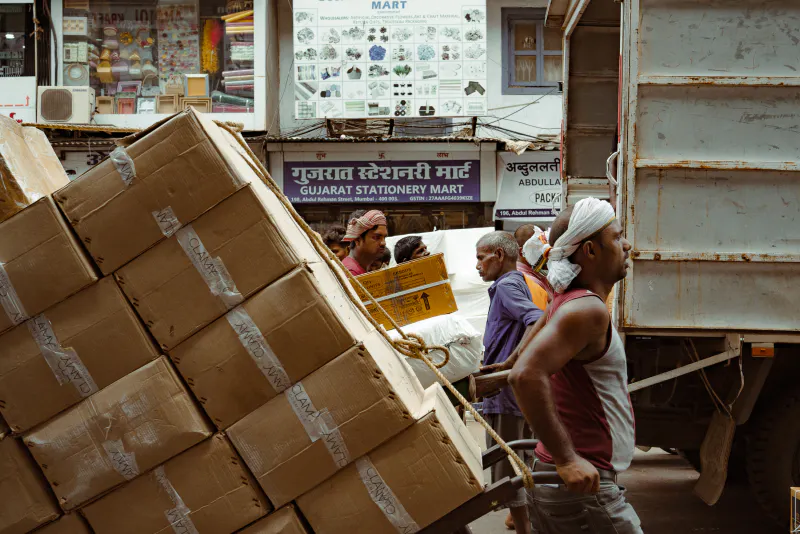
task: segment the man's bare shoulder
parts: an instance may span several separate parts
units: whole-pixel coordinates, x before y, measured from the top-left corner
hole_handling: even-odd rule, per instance
[[[549,322],[560,331],[570,335],[574,335],[589,340],[606,334],[610,319],[607,307],[601,299],[595,296],[588,296],[584,298],[574,299],[560,306],[553,315]]]

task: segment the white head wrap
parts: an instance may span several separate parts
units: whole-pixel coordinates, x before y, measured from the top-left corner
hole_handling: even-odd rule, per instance
[[[570,217],[568,229],[555,243],[552,247],[538,238],[536,234],[523,246],[523,254],[535,271],[541,269],[546,261],[548,272],[548,280],[556,293],[563,293],[577,276],[582,268],[567,259],[578,249],[580,243],[607,227],[615,218],[615,213],[613,208],[608,202],[590,197],[580,201],[576,204]]]

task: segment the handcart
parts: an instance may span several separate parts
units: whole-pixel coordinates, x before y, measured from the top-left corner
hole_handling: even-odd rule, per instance
[[[519,489],[523,487],[523,479],[520,475],[513,478],[507,477],[486,487],[484,491],[437,521],[420,530],[418,534],[472,534],[469,524],[515,498]],[[506,460],[506,454],[498,444],[484,451],[482,459],[484,469],[488,468],[501,461]],[[536,472],[534,476],[536,484],[563,484],[563,481],[556,472]],[[517,452],[533,451],[539,440],[518,440],[506,444]]]

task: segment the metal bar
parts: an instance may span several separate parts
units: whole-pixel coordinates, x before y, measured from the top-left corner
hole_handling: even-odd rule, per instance
[[[656,261],[674,261],[685,262],[694,261],[717,262],[772,263],[796,263],[800,262],[800,254],[751,253],[749,252],[727,252],[721,253],[699,252],[634,250],[631,255],[635,260]]]
[[[481,493],[432,524],[420,530],[418,534],[449,534],[489,513],[499,506],[516,498],[517,492],[522,486],[521,476],[514,479],[505,478],[499,482],[489,486]]]
[[[709,366],[717,364],[734,358],[739,356],[739,351],[734,349],[725,352],[682,367],[671,370],[628,385],[628,392],[631,393],[664,382]]]
[[[719,161],[687,160],[668,160],[636,159],[635,164],[636,168],[666,168],[670,169],[675,168],[695,169],[718,170],[763,170],[786,171],[796,171],[800,170],[800,164],[792,161]]]
[[[499,445],[495,445],[483,452],[482,459],[482,463],[485,469],[495,464],[507,456],[506,452],[501,449]],[[538,440],[529,439],[531,440],[518,440],[506,443],[513,451],[532,451],[538,443]]]
[[[691,85],[722,86],[800,86],[800,78],[796,77],[761,77],[739,76],[640,76],[639,81],[640,85],[653,85],[668,86]]]
[[[451,534],[494,510],[505,503],[515,498],[519,489],[523,487],[522,477],[518,477],[512,479],[506,478],[486,488],[483,493],[478,495],[437,521],[419,531],[419,534]],[[563,484],[563,481],[556,472],[534,472],[534,482],[538,484]]]
[[[677,327],[673,329],[665,328],[654,328],[634,326],[627,323],[623,326],[624,332],[627,336],[650,337],[683,337],[706,338],[721,338],[729,331],[723,330],[715,326],[704,330],[696,328]],[[783,331],[751,331],[743,334],[743,342],[800,343],[800,333],[794,334]],[[730,331],[742,332],[742,327],[731,326]]]
[[[634,248],[637,242],[634,221],[634,205],[632,201],[635,188],[636,164],[638,157],[638,150],[636,124],[638,109],[639,38],[641,21],[638,1],[623,2],[623,33],[621,41],[623,48],[623,70],[622,74],[623,98],[621,105],[626,115],[622,129],[622,162],[623,174],[618,175],[619,186],[617,192],[620,203],[624,208],[621,218],[624,223],[625,236]],[[618,321],[622,324],[630,323],[633,309],[632,282],[624,279],[618,289],[622,291],[622,309],[618,316]],[[635,262],[633,262],[629,271],[629,278],[635,277]]]
[[[568,38],[571,36],[574,30],[577,26],[584,12],[589,4],[590,0],[579,0],[576,8],[572,12],[569,16],[569,20],[564,31],[565,36]]]

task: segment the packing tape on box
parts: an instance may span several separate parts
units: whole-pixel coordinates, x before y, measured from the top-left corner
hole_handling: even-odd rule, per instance
[[[375,302],[381,302],[397,298],[429,289],[445,284],[450,284],[450,279],[446,279],[435,282],[393,293],[375,299]],[[372,304],[371,300],[361,302],[366,306]]]
[[[5,311],[11,322],[15,326],[20,324],[29,318],[18,296],[2,263],[0,263],[0,303]]]
[[[74,349],[62,347],[57,339],[50,322],[43,313],[28,321],[27,326],[43,357],[60,385],[71,383],[82,397],[88,397],[99,390],[91,375]]]
[[[336,423],[327,408],[320,411],[316,409],[302,384],[298,382],[284,392],[290,405],[305,429],[312,442],[322,440],[335,463],[340,468],[344,467],[350,463],[350,456],[345,443]]]
[[[139,475],[139,469],[135,457],[135,453],[129,453],[125,451],[122,440],[108,440],[101,443],[114,469],[127,480],[131,480]]]
[[[283,393],[291,384],[289,377],[279,360],[259,329],[245,309],[238,306],[226,314],[226,319],[238,336],[241,343],[265,377],[277,393]]]
[[[124,147],[118,146],[108,155],[114,165],[126,187],[129,187],[136,176],[136,173],[134,163],[132,159],[127,153]]]
[[[383,479],[367,455],[356,460],[356,467],[361,479],[374,503],[379,507],[385,516],[400,534],[413,534],[419,531],[420,527],[411,517]]]
[[[206,282],[212,294],[220,298],[229,310],[241,303],[243,299],[220,257],[212,258],[191,225],[187,225],[179,230],[176,234],[176,238],[194,266]]]
[[[182,226],[180,222],[171,207],[169,206],[159,211],[155,211],[151,212],[160,229],[165,237],[170,237],[176,233]]]
[[[174,507],[165,511],[165,515],[175,534],[200,534],[189,517],[191,511],[185,504],[167,477],[163,466],[160,466],[153,471],[154,477],[173,503]]]

